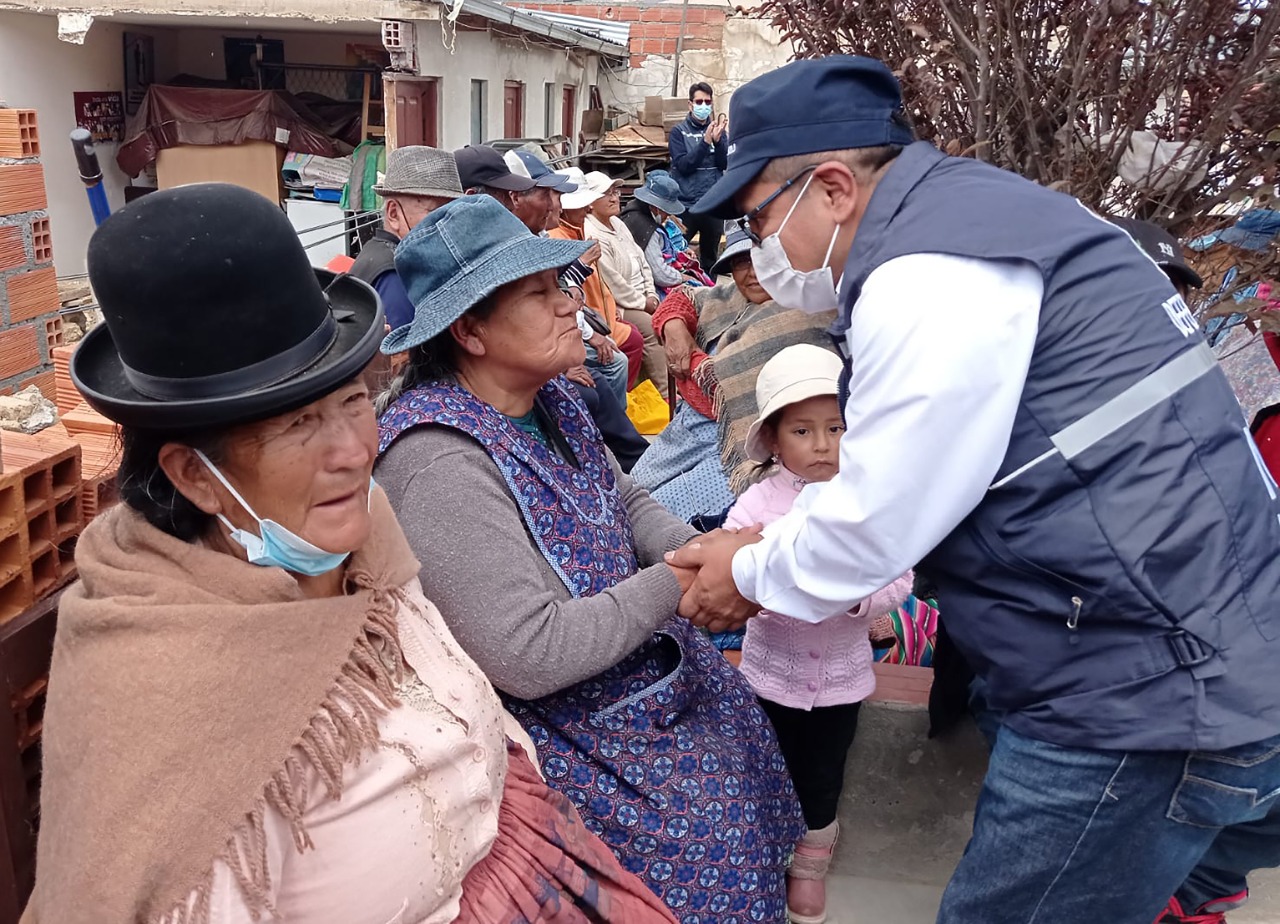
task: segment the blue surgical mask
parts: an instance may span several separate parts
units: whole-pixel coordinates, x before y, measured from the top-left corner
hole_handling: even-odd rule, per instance
[[[237,528],[222,514],[216,515],[230,533],[230,538],[245,549],[249,563],[263,567],[279,567],[291,572],[313,577],[328,573],[341,566],[352,553],[333,553],[320,549],[274,521],[261,519],[204,453],[196,450],[197,454],[210,471],[259,525],[260,534]]]
[[[701,121],[705,121],[711,116],[713,109],[712,104],[695,104],[692,109],[693,114],[695,118]]]

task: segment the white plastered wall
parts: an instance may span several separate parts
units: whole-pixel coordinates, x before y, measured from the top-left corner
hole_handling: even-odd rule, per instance
[[[542,137],[546,123],[545,84],[550,82],[561,88],[567,84],[576,88],[575,136],[580,124],[580,112],[587,107],[589,87],[596,81],[597,57],[581,49],[566,49],[502,38],[478,31],[458,31],[449,48],[448,35],[435,23],[420,23],[417,30],[419,75],[439,79],[440,145],[452,151],[471,142],[471,80],[487,80],[487,100],[484,140],[503,138],[504,86],[508,79],[524,83],[524,136]],[[554,124],[559,132],[561,92],[553,94]]]
[[[156,36],[157,70],[173,66],[161,56],[165,30],[98,21],[90,28],[82,45],[59,41],[57,16],[0,10],[0,97],[12,107],[36,109],[56,269],[59,275],[79,275],[85,271],[85,253],[94,225],[67,136],[76,125],[73,93],[87,91],[123,91],[123,32],[143,32]],[[123,205],[123,189],[128,180],[115,165],[116,144],[104,143],[97,146],[109,202],[113,210]]]

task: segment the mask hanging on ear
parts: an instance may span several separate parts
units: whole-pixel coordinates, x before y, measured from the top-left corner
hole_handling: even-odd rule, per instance
[[[791,218],[813,179],[811,174],[776,232],[764,238],[760,245],[751,247],[751,258],[758,281],[771,298],[782,306],[812,314],[835,310],[840,306],[833,274],[829,263],[841,225],[837,224],[832,234],[822,265],[818,269],[802,272],[793,267],[779,236]]]
[[[196,449],[197,455],[209,470],[245,510],[259,525],[260,534],[237,528],[221,513],[216,516],[228,530],[231,539],[244,549],[251,564],[266,567],[278,567],[291,572],[313,577],[333,571],[346,561],[351,553],[332,553],[318,548],[275,521],[261,519],[204,453]]]

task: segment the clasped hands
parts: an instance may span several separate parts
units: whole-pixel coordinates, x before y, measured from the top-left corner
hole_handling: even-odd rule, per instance
[[[738,629],[760,610],[758,604],[746,599],[739,593],[732,574],[732,560],[735,553],[743,547],[760,541],[763,527],[757,525],[738,530],[718,529],[690,540],[687,544],[665,556],[666,563],[671,567],[681,585],[682,596],[677,612],[695,625],[716,632]]]

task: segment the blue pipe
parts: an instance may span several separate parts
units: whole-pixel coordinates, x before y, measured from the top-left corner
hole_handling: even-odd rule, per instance
[[[102,182],[102,174],[90,132],[83,128],[76,128],[69,135],[74,150],[81,179],[85,186],[95,224],[100,226],[110,214],[110,209]]]

